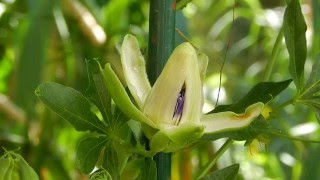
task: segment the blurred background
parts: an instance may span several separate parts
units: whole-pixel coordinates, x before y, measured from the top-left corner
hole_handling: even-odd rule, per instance
[[[44,0],[0,0],[0,146],[8,150],[18,150],[43,179],[87,179],[88,177],[80,173],[75,164],[75,153],[78,140],[83,134],[74,130],[68,123],[55,114],[35,98],[34,91],[38,84],[44,81],[54,81],[74,88],[84,93],[88,85],[88,80],[85,60],[97,58],[103,66],[107,61],[116,68],[117,73],[121,74],[118,50],[125,34],[131,33],[138,37],[143,52],[146,53],[148,38],[149,0],[62,0],[58,1]],[[285,1],[271,0],[195,0],[177,13],[177,28],[187,36],[192,43],[208,55],[210,60],[204,87],[205,99],[204,111],[207,112],[213,109],[217,99],[220,70],[225,59],[225,64],[222,73],[222,85],[219,98],[219,104],[235,103],[257,83],[263,81],[281,81],[291,78],[288,69],[289,60],[285,44],[283,40],[270,77],[266,75],[265,69],[272,52],[277,37],[281,30],[284,12],[286,5]],[[214,168],[218,169],[234,163],[240,163],[239,179],[320,179],[320,146],[281,138],[265,137],[255,141],[249,146],[244,147],[244,142],[238,142],[227,151]],[[296,90],[293,84],[269,104],[267,110],[276,114],[268,118],[273,127],[291,135],[309,139],[320,139],[319,125],[315,113],[303,105],[288,105],[283,108],[281,104],[294,97]],[[196,146],[178,153],[173,154],[172,179],[190,179],[197,171],[199,167],[203,166],[219,147],[224,140],[212,142],[201,142]],[[302,8],[308,28],[306,35],[307,39],[308,55],[305,67],[306,74],[310,73],[312,64],[320,51],[320,0],[301,0]],[[5,151],[1,147],[0,154]],[[177,42],[182,40],[178,37]]]

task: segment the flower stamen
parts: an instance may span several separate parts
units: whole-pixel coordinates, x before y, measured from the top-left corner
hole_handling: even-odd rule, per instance
[[[183,112],[185,97],[185,85],[184,85],[179,94],[177,99],[175,108],[173,116],[174,124],[174,125],[178,125],[180,122]]]

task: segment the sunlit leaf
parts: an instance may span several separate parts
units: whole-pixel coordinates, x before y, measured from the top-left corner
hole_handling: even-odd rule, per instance
[[[200,179],[203,180],[223,180],[221,179],[228,180],[234,180],[236,177],[238,173],[239,169],[239,164],[234,164],[232,165],[219,170],[213,172],[202,178]]]
[[[77,149],[76,158],[76,162],[80,170],[84,173],[90,173],[93,169],[98,160],[98,159],[103,148],[107,143],[109,139],[108,139],[104,136],[97,137],[95,136],[90,136],[92,137],[87,137],[79,142]]]
[[[46,82],[39,85],[35,92],[36,96],[44,103],[61,117],[66,120],[74,126],[76,130],[81,131],[86,131],[88,130],[94,132],[104,133],[106,128],[105,126],[98,118],[94,113],[90,111],[90,104],[88,100],[79,92],[72,88],[59,84],[51,82]]]
[[[301,9],[300,5],[299,0],[291,0],[288,5],[285,11],[283,27],[284,31],[284,35],[288,52],[290,57],[289,70],[293,78],[293,80],[296,85],[298,90],[302,89],[304,78],[304,66],[306,59],[307,50],[306,43],[306,37],[305,35],[307,28]]]

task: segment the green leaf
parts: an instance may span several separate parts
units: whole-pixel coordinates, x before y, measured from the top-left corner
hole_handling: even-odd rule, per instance
[[[72,88],[55,83],[51,82],[46,82],[39,85],[35,91],[36,96],[51,109],[64,119],[66,120],[74,126],[76,130],[80,131],[84,131],[88,130],[93,132],[106,133],[106,127],[98,118],[94,113],[90,111],[90,103],[81,93],[77,91]]]
[[[306,105],[309,106],[315,110],[317,114],[319,114],[320,111],[320,55],[315,61],[313,65],[311,73],[309,78],[306,84],[301,92],[300,96],[295,101]],[[317,117],[318,121],[320,121],[320,119],[319,115]]]
[[[82,172],[87,174],[91,172],[96,164],[102,150],[106,145],[108,143],[109,139],[104,136],[100,136],[98,137],[94,136],[90,136],[83,139],[79,142],[77,149],[76,157],[76,161],[77,165]]]
[[[120,168],[121,164],[120,166],[121,160],[121,156],[119,156],[114,142],[109,142],[106,147],[104,151],[103,161],[102,166],[104,169],[108,171],[113,178],[114,179],[119,179],[121,171]],[[119,150],[121,150],[120,148]]]
[[[214,110],[208,113],[208,114],[226,111],[232,111],[236,113],[240,113],[244,112],[247,107],[257,102],[261,102],[265,104],[272,100],[275,97],[281,92],[288,87],[288,86],[291,82],[291,80],[285,80],[287,81],[275,82],[263,82],[259,83],[252,88],[247,94],[247,95],[242,98],[238,103],[234,104],[217,106]]]
[[[9,152],[12,154],[14,154],[14,155],[17,159],[15,160],[16,166],[19,170],[20,178],[22,180],[38,180],[39,178],[38,176],[32,167],[29,166],[27,162],[26,162],[22,156],[13,152]]]
[[[12,31],[15,37],[14,43],[19,49],[19,53],[15,54],[16,62],[15,66],[16,74],[15,81],[14,102],[29,115],[35,111],[36,97],[31,95],[41,80],[44,74],[42,73],[48,60],[48,50],[50,47],[50,37],[54,31],[52,27],[55,27],[55,21],[52,16],[53,8],[58,6],[58,2],[53,2],[38,0],[34,0],[25,4],[27,9],[28,16],[26,16],[25,21],[18,26],[19,31]],[[3,24],[0,26],[4,27]],[[45,17],[47,18],[40,18]]]
[[[94,59],[92,60],[88,60],[87,63],[87,67],[89,78],[89,87],[87,91],[88,94],[91,101],[95,102],[94,103],[99,109],[105,121],[109,124],[112,119],[111,108],[111,98],[107,90],[105,83],[105,79],[103,74],[102,69],[98,61]]]
[[[232,165],[219,170],[213,172],[202,178],[200,179],[203,180],[234,180],[236,177],[238,173],[239,169],[239,164],[234,164]]]
[[[307,50],[306,43],[306,39],[305,35],[307,28],[301,9],[300,5],[299,0],[291,0],[288,5],[285,11],[284,18],[283,26],[284,30],[284,35],[288,52],[290,57],[289,70],[293,78],[293,80],[299,92],[302,88],[304,79],[304,66],[306,59]]]

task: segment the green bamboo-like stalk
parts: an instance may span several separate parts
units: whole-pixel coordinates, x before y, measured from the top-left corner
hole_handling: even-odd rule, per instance
[[[149,79],[152,84],[154,83],[161,72],[168,58],[172,52],[174,48],[175,42],[175,8],[176,4],[175,0],[150,0],[149,34],[148,61],[147,68]],[[156,162],[157,168],[157,180],[166,180],[170,179],[171,173],[171,153],[159,153],[153,158]]]

